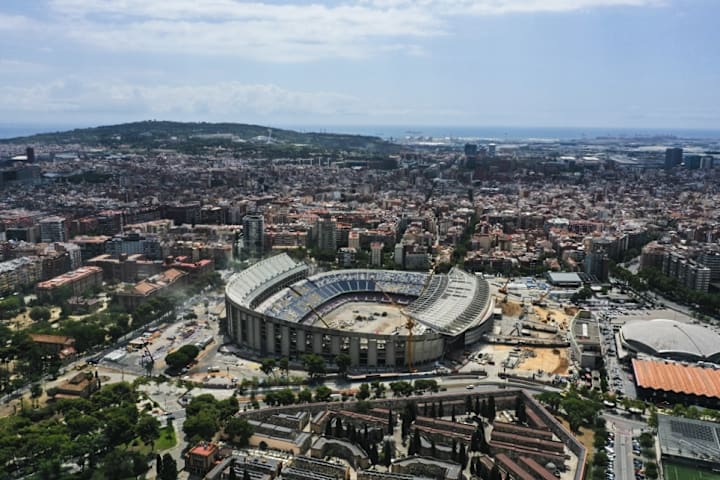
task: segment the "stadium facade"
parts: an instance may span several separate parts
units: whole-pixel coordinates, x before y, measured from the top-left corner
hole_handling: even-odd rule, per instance
[[[316,353],[332,363],[338,354],[345,353],[350,356],[352,367],[363,369],[401,369],[410,363],[408,346],[411,341],[413,365],[427,364],[442,358],[449,351],[462,351],[465,347],[480,340],[490,327],[494,304],[487,281],[455,267],[447,274],[430,275],[426,273],[388,270],[367,270],[361,269],[337,270],[310,275],[310,265],[294,261],[285,253],[261,261],[233,276],[226,287],[226,301],[228,316],[227,332],[242,349],[254,355],[298,359],[307,353]],[[370,333],[354,330],[351,324],[318,324],[317,319],[348,302],[363,302],[392,303],[402,307],[403,313],[415,321],[412,337],[403,326],[389,332]]]

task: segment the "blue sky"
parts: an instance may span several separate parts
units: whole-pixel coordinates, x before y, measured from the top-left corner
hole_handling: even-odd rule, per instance
[[[237,0],[3,0],[0,10],[0,124],[87,125],[147,119],[226,121],[303,125],[470,125],[720,129],[720,3],[716,0],[347,0],[343,1]]]

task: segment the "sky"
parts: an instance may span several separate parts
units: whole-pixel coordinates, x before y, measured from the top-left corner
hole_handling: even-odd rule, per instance
[[[193,121],[228,121],[274,125],[422,125],[720,129],[720,1],[711,0],[221,0],[1,0],[0,5],[0,124],[85,126],[147,119]]]

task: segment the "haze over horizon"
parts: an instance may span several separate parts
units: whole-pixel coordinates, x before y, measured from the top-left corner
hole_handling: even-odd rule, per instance
[[[463,125],[523,127],[542,126],[679,129],[720,129],[720,35],[714,23],[720,16],[720,4],[707,0],[348,0],[343,2],[274,0],[251,2],[216,0],[200,3],[188,0],[162,2],[81,0],[45,0],[32,3],[13,1],[0,5],[0,112],[2,124],[90,126],[153,118],[183,121],[225,121],[278,125]]]

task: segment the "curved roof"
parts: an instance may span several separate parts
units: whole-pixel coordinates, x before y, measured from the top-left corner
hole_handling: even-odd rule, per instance
[[[309,268],[306,264],[294,261],[291,257],[284,253],[263,260],[232,276],[226,287],[226,294],[234,303],[250,308],[254,308],[256,298],[262,297],[262,293],[270,289],[274,286],[282,283],[298,274],[307,272]]]
[[[693,358],[701,360],[708,359],[714,359],[720,357],[720,336],[713,331],[703,326],[691,324],[665,319],[655,319],[646,321],[642,320],[628,323],[621,328],[621,336],[624,342],[632,347],[637,347],[659,356],[668,357],[674,357]]]
[[[420,297],[406,308],[405,312],[420,322],[441,333],[452,335],[456,335],[485,321],[492,311],[494,303],[489,294],[489,285],[485,280],[457,268],[453,268],[447,275],[435,275]]]
[[[226,295],[233,302],[272,317],[292,322],[300,322],[311,314],[312,310],[341,295],[362,292],[398,295],[416,299],[403,309],[405,313],[418,321],[418,328],[429,328],[436,332],[448,335],[457,335],[482,323],[491,315],[494,304],[487,281],[455,267],[446,275],[436,273],[428,283],[426,273],[402,271],[353,269],[325,272],[298,280],[298,276],[306,276],[309,270],[307,264],[294,262],[288,255],[284,254],[266,259],[233,276],[226,288]]]

